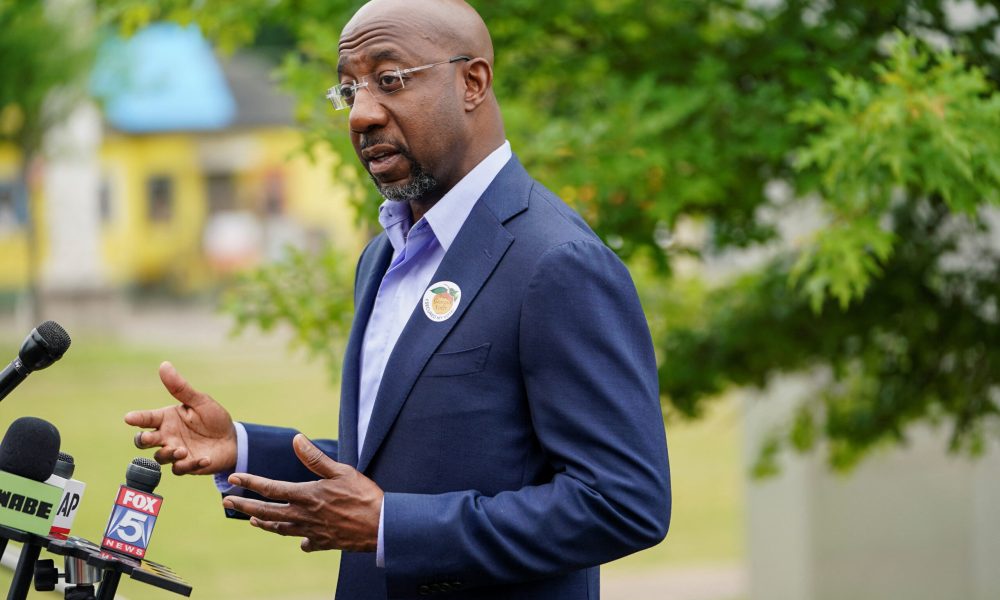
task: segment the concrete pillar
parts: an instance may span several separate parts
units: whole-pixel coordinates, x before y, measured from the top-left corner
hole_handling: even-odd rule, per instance
[[[906,447],[878,450],[848,475],[831,473],[822,460],[822,451],[806,457],[785,456],[781,476],[762,482],[747,482],[751,597],[755,600],[878,600],[901,598],[912,600],[973,599],[1000,598],[1000,571],[997,567],[1000,543],[1000,449],[995,442],[979,461],[947,454],[948,429],[921,425],[910,430]],[[778,380],[764,393],[749,395],[746,401],[747,451],[752,458],[772,424],[788,422],[798,398],[809,397],[811,385],[808,377],[789,377]]]
[[[47,135],[45,144],[46,164],[44,173],[46,241],[42,266],[42,289],[47,294],[87,293],[106,289],[107,279],[100,252],[100,237],[101,227],[99,211],[100,170],[99,155],[102,136],[101,114],[89,101],[78,106],[64,123],[54,129]]]

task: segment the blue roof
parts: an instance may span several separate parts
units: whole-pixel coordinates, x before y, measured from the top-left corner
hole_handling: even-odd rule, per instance
[[[187,130],[215,130],[231,124],[236,116],[237,106],[224,74],[211,47],[194,25],[186,27],[164,23],[149,26],[128,39],[114,38],[102,45],[91,80],[91,92],[103,101],[106,118],[115,129],[136,133]]]

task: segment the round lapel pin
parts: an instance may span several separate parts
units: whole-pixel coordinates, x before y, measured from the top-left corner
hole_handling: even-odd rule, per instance
[[[458,285],[449,281],[441,281],[433,284],[428,288],[423,297],[422,305],[426,316],[433,321],[438,322],[447,320],[456,312],[459,305],[461,292]]]

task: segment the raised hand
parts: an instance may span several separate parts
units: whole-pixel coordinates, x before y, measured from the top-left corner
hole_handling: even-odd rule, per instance
[[[324,454],[303,435],[298,433],[293,440],[294,451],[302,463],[322,479],[310,482],[296,483],[268,479],[243,473],[235,473],[229,477],[229,482],[281,503],[272,503],[235,496],[227,496],[223,501],[224,506],[250,515],[253,526],[281,535],[302,537],[301,548],[306,552],[331,549],[366,552],[376,551],[383,492],[375,483],[350,466],[335,461]]]
[[[192,474],[210,474],[235,468],[237,453],[236,436],[232,418],[224,407],[209,396],[192,388],[168,361],[159,366],[159,376],[164,386],[179,403],[154,410],[132,411],[125,415],[125,422],[130,425],[153,430],[137,432],[134,444],[140,448],[158,448],[153,457],[161,464],[172,464],[172,470],[175,475]]]

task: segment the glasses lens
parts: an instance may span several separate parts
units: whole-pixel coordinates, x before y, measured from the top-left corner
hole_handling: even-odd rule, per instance
[[[377,84],[375,93],[382,94],[391,94],[397,92],[405,87],[403,73],[398,69],[380,72],[374,76]]]
[[[336,110],[348,109],[353,102],[355,93],[354,84],[340,84],[330,87],[326,95]]]

